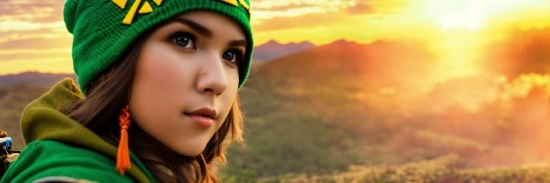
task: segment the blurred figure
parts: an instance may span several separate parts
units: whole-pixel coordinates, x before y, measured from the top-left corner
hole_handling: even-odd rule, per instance
[[[3,156],[11,153],[11,147],[12,141],[11,137],[7,137],[7,132],[3,131],[0,131],[0,146],[2,147],[1,154]]]

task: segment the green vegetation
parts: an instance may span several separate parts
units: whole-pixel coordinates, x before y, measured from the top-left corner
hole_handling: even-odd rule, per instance
[[[521,167],[525,164],[547,160],[550,145],[550,102],[550,76],[547,71],[534,73],[530,69],[515,70],[516,76],[490,71],[483,75],[448,78],[435,82],[437,70],[431,70],[430,65],[435,63],[434,58],[423,50],[421,44],[379,41],[369,45],[346,43],[327,45],[285,57],[260,65],[240,92],[244,107],[247,112],[244,148],[236,143],[228,152],[229,164],[221,170],[225,182],[550,182],[545,171],[549,163],[534,167]],[[548,53],[539,57],[523,61],[507,59],[506,62],[530,65],[542,59],[548,66]],[[525,34],[550,44],[548,35],[539,33]],[[505,45],[511,49],[517,46],[515,41],[505,42],[494,47]],[[520,54],[530,54],[529,49],[524,49]],[[505,64],[488,60],[494,64]],[[548,45],[541,48],[548,50]]]
[[[31,102],[39,97],[50,88],[45,86],[31,85],[10,85],[0,87],[0,130],[8,132],[8,136],[12,137],[13,141],[13,149],[16,150],[22,149],[25,146],[20,127],[19,122],[23,111],[26,106]]]
[[[343,93],[336,89],[326,89],[321,92],[326,98],[314,95],[310,96],[288,93],[283,90],[269,89],[273,86],[253,80],[261,77],[255,76],[249,84],[240,91],[246,113],[245,144],[234,143],[228,152],[229,163],[221,169],[220,175],[224,182],[470,182],[550,182],[550,175],[546,170],[550,166],[549,162],[528,166],[497,166],[497,168],[477,168],[487,164],[497,164],[502,159],[518,161],[501,161],[509,163],[523,162],[527,159],[518,159],[523,151],[508,151],[515,143],[506,140],[516,138],[528,138],[519,136],[527,131],[535,135],[545,131],[545,126],[540,126],[538,122],[520,123],[519,116],[526,116],[526,108],[541,106],[540,102],[546,100],[547,84],[540,84],[525,95],[504,103],[494,103],[483,106],[480,112],[469,112],[462,109],[450,109],[454,113],[421,114],[416,113],[404,114],[399,110],[388,110],[387,103],[383,102],[364,105],[362,100],[355,102],[349,99],[341,98],[347,103],[340,103],[333,99],[330,94],[339,95]],[[47,91],[48,87],[29,85],[0,86],[0,129],[8,131],[14,139],[15,149],[22,149],[23,143],[19,128],[20,115],[26,105]],[[494,138],[498,137],[502,141],[495,141],[491,138],[475,137],[481,133],[488,133],[487,129],[501,129],[502,134],[494,132]],[[474,124],[486,130],[477,132],[478,128],[467,128]],[[318,105],[313,97],[328,105]],[[528,142],[524,141],[520,144],[532,149]],[[445,121],[446,125],[438,125],[440,121]],[[490,156],[502,157],[491,160]],[[474,121],[483,118],[485,122]],[[532,127],[543,129],[534,131]],[[520,86],[526,85],[520,82]],[[447,155],[453,153],[458,155]]]
[[[414,162],[398,166],[384,166],[370,167],[353,165],[349,167],[347,171],[339,172],[323,175],[289,174],[275,177],[259,179],[251,182],[287,182],[328,183],[371,183],[392,182],[396,183],[423,182],[441,182],[466,183],[485,182],[490,183],[495,182],[526,183],[535,183],[550,182],[550,172],[547,171],[550,166],[550,162],[546,162],[530,165],[515,167],[507,167],[476,169],[464,169],[465,162],[455,155],[446,156],[427,161]]]

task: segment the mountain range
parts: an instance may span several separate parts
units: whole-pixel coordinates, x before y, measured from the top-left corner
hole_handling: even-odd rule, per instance
[[[382,88],[390,88],[406,90],[430,84],[430,79],[437,71],[433,66],[434,56],[424,49],[422,44],[415,42],[405,42],[379,41],[368,44],[362,44],[341,40],[334,42],[290,55],[283,56],[257,66],[257,72],[252,72],[252,81],[256,75],[262,78],[262,82],[271,84],[277,88],[324,88],[329,85],[333,88],[338,87],[345,92],[370,92]],[[306,94],[311,95],[312,91]]]
[[[276,58],[290,54],[299,52],[314,48],[316,46],[311,43],[306,41],[298,43],[294,43],[282,44],[276,41],[272,40],[271,41],[256,47],[254,51],[253,59],[254,63],[262,63]]]
[[[0,76],[0,86],[20,84],[26,84],[41,85],[46,86],[54,84],[59,81],[63,79],[68,77],[71,78],[76,81],[76,75],[72,74],[53,74],[49,73],[29,72],[23,72],[25,73],[13,74],[12,74]]]

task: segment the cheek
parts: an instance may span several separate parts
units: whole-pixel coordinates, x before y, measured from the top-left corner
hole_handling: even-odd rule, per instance
[[[177,117],[181,109],[181,97],[186,95],[186,88],[190,86],[190,80],[184,80],[190,76],[181,76],[189,73],[181,70],[186,67],[180,65],[177,57],[174,56],[173,50],[167,49],[162,49],[145,45],[136,65],[136,70],[134,78],[130,103],[130,108],[133,113],[134,119],[139,122],[143,122],[165,120],[176,120],[168,118]]]
[[[182,66],[182,61],[176,55],[173,50],[162,49],[159,45],[160,48],[155,47],[147,50],[142,51],[136,67],[136,73],[135,77],[134,82],[154,82],[150,84],[156,84],[164,87],[158,89],[162,91],[166,89],[170,89],[175,88],[176,80],[183,77],[177,77],[183,74],[190,73],[188,72],[181,72],[184,70],[181,68],[190,68],[187,66]]]
[[[220,104],[224,104],[223,105],[222,109],[226,117],[228,115],[234,101],[235,101],[238,90],[238,85],[239,79],[238,72],[229,70],[227,72],[226,70],[228,82],[229,84],[227,88],[224,92],[220,97],[221,101]]]

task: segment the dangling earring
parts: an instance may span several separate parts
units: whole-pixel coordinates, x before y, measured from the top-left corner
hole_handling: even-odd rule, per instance
[[[117,161],[116,168],[121,175],[124,175],[125,171],[129,169],[130,169],[131,165],[128,144],[128,136],[127,129],[129,128],[130,124],[130,119],[129,106],[127,105],[123,109],[119,116],[119,124],[121,128],[120,134],[119,147],[118,145]]]

